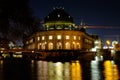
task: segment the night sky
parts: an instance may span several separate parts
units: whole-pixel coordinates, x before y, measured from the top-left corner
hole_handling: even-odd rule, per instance
[[[60,7],[58,6],[64,7],[65,11],[70,14],[73,18],[76,25],[80,25],[81,20],[83,20],[84,21],[86,25],[91,26],[106,26],[104,27],[108,26],[107,28],[101,27],[103,28],[91,28],[87,29],[87,32],[91,34],[95,34],[99,35],[103,40],[103,38],[106,39],[112,39],[119,40],[120,36],[119,37],[120,33],[120,5],[119,0],[30,0],[30,6],[33,10],[35,16],[36,16],[42,20],[44,20],[44,17],[48,15],[53,9],[53,7]],[[111,28],[108,27],[110,26]]]

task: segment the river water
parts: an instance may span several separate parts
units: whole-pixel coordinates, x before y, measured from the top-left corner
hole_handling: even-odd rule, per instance
[[[0,80],[119,80],[120,72],[119,70],[120,66],[113,61],[112,60],[100,61],[93,60],[91,61],[86,61],[74,60],[63,62],[56,61],[56,62],[51,61],[33,60],[29,60],[15,59],[11,60],[13,59],[8,60],[10,59],[6,60],[0,60]]]

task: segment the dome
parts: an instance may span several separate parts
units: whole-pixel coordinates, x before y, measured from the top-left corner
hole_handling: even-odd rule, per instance
[[[58,21],[62,21],[69,22],[73,23],[73,19],[69,14],[65,12],[63,8],[56,8],[50,13],[49,14],[49,15],[44,18],[44,23],[49,22]]]

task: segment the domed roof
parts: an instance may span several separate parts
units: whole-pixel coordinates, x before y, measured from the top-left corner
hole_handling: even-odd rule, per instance
[[[54,8],[54,10],[50,13],[49,14],[49,15],[45,17],[44,21],[45,23],[48,22],[57,21],[61,21],[72,22],[73,24],[73,19],[69,14],[65,12],[63,8]]]

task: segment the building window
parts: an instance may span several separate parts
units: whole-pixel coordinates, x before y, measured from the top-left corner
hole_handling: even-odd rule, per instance
[[[80,35],[78,39],[80,40],[81,39]]]
[[[62,49],[62,44],[63,43],[59,42],[57,44],[57,49]]]
[[[68,42],[66,43],[65,44],[65,49],[70,49],[70,43]]]
[[[45,50],[43,49],[47,48],[45,47],[45,43],[42,43],[41,45],[41,49]]]
[[[76,36],[73,36],[73,39],[76,40]]]
[[[42,40],[45,40],[45,36],[42,36]]]
[[[57,35],[57,39],[60,40],[61,39],[61,35]]]
[[[52,40],[53,38],[53,36],[49,36],[49,40]]]
[[[49,43],[48,45],[48,49],[51,50],[53,49],[53,43]]]
[[[72,42],[73,49],[76,49],[76,43],[74,42]]]
[[[38,43],[38,49],[41,49],[41,43]]]
[[[40,38],[39,35],[37,39],[39,42]]]
[[[77,43],[77,49],[80,49],[81,48],[80,43]]]
[[[66,40],[70,39],[70,36],[66,35]]]

